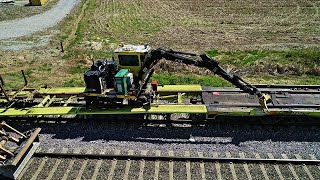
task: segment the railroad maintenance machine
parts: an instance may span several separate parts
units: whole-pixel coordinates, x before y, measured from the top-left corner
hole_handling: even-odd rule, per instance
[[[171,114],[187,114],[189,120],[208,120],[226,116],[241,117],[290,117],[294,116],[305,117],[320,117],[320,86],[302,85],[266,85],[262,84],[252,85],[237,75],[224,70],[217,61],[204,54],[198,54],[175,51],[170,49],[153,49],[148,45],[128,45],[120,44],[115,51],[111,60],[99,60],[93,63],[91,67],[84,75],[86,87],[40,88],[29,88],[27,79],[22,71],[25,82],[23,88],[8,90],[5,85],[4,80],[0,77],[0,118],[37,117],[45,118],[46,117],[71,116],[84,117],[90,115],[100,115],[104,116],[111,115],[132,116],[148,119],[152,116],[162,117],[170,120]],[[208,87],[197,85],[160,85],[155,81],[150,82],[155,66],[161,59],[208,69],[229,82],[235,86],[226,88]]]

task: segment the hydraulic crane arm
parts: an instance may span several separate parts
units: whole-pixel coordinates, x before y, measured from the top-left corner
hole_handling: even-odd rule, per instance
[[[267,109],[267,103],[271,103],[271,99],[269,95],[261,93],[257,88],[244,80],[239,76],[235,74],[226,72],[219,64],[220,63],[205,54],[198,54],[188,53],[176,51],[169,49],[164,49],[160,48],[151,51],[147,54],[143,65],[138,73],[135,83],[139,88],[138,96],[143,90],[146,86],[154,71],[153,67],[157,64],[160,59],[164,59],[176,62],[199,67],[203,67],[208,69],[234,85],[245,92],[258,97],[260,105],[265,109]]]

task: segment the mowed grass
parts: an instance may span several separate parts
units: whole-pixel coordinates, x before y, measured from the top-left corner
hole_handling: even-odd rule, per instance
[[[318,48],[305,48],[307,49],[288,50],[282,51],[260,50],[238,51],[221,51],[215,50],[207,51],[207,54],[217,60],[223,65],[232,66],[239,71],[243,72],[247,75],[258,73],[268,73],[274,75],[278,74],[281,75],[304,75],[304,74],[316,76],[320,75],[320,52]]]
[[[115,1],[107,0],[87,0],[95,4],[95,9],[90,10],[87,14],[87,19],[90,23],[84,32],[88,35],[83,39],[88,40],[107,39],[113,42],[140,43],[148,43],[156,47],[161,46],[186,50],[202,52],[212,49],[217,49],[226,51],[233,50],[240,50],[269,49],[304,48],[306,45],[319,47],[319,31],[320,22],[318,15],[318,9],[320,5],[315,0],[307,1],[294,1],[286,0],[281,2],[273,0],[261,0],[255,1],[251,0],[241,1],[215,1],[205,0],[201,1],[193,0],[186,1],[180,0],[173,1],[169,0],[154,1],[152,0],[119,0]]]

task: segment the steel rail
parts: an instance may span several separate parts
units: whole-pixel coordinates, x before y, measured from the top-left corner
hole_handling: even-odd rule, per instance
[[[260,88],[302,88],[315,89],[319,89],[320,87],[320,85],[280,85],[274,84],[276,85],[260,84],[253,84],[255,87]]]
[[[222,103],[221,104],[215,103],[210,103],[206,104],[199,104],[208,106],[226,108],[226,107],[231,108],[243,107],[260,108],[261,106],[257,104],[253,103],[236,104],[232,104]],[[273,104],[269,105],[268,106],[269,109],[276,108],[320,108],[320,104],[278,104],[272,105]],[[67,104],[70,105],[67,107],[84,107],[86,106],[82,103],[71,103]],[[62,100],[61,102],[58,102],[52,103],[53,104],[49,107],[60,107],[62,106],[58,106],[62,103],[64,103]],[[132,108],[135,106],[124,106],[126,105],[118,106],[114,106],[110,105],[109,108],[118,108],[125,107],[123,108],[132,107]],[[161,105],[167,105],[169,106],[173,104],[152,104],[151,107]],[[32,103],[34,104],[24,107],[25,108],[31,108],[35,105],[37,105],[37,103]],[[90,108],[91,109],[105,108],[102,106],[96,106],[98,107]],[[184,104],[187,106],[188,104]],[[192,104],[190,104],[190,105],[194,105]]]
[[[259,89],[259,91],[266,93],[274,94],[281,93],[298,94],[320,94],[320,90],[308,89],[307,90],[305,89],[293,90],[295,89],[269,89],[265,88],[267,89]],[[192,91],[192,93],[199,92],[203,93],[208,92],[208,93],[212,92],[229,93],[244,93],[242,90],[234,88],[229,88],[231,89],[225,88],[214,88],[212,89],[205,89],[197,91]],[[162,91],[159,93],[169,92],[171,91]],[[176,91],[172,91],[170,92],[174,92]]]
[[[33,157],[40,157],[57,158],[64,158],[87,159],[103,159],[132,160],[137,160],[160,161],[179,161],[202,162],[217,162],[226,163],[230,162],[237,163],[248,163],[257,164],[261,163],[268,164],[297,164],[316,165],[320,164],[320,160],[316,159],[317,160],[311,159],[280,159],[272,158],[274,159],[246,158],[227,158],[205,157],[191,157],[169,156],[154,156],[132,155],[121,155],[99,154],[86,154],[64,153],[52,153],[42,152],[34,153]]]
[[[320,104],[277,104],[273,105],[271,104],[267,106],[269,109],[276,108],[320,108]],[[258,108],[262,107],[260,105],[256,103],[252,103],[232,104],[223,103],[219,104],[213,103],[209,103],[211,104],[203,104],[205,105],[217,107],[254,107]]]
[[[278,89],[276,88],[285,89],[320,89],[320,85],[284,85],[278,84],[280,85],[274,84],[276,85],[260,84],[251,84],[257,88],[273,88]],[[212,87],[206,86],[202,86],[204,89],[209,88],[209,89]]]

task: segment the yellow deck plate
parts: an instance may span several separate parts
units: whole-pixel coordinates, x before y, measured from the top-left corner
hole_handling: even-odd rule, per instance
[[[207,113],[207,109],[205,105],[160,105],[156,107],[150,107],[152,108],[147,111],[150,113]]]
[[[57,94],[61,93],[68,94],[76,94],[83,93],[85,89],[85,87],[61,87],[57,88],[41,88],[39,91],[39,93],[52,94]]]
[[[38,108],[30,108],[28,115],[76,115],[78,111],[81,108],[77,107],[40,107]]]
[[[146,110],[142,108],[122,108],[116,109],[118,108],[110,109],[88,109],[82,108],[82,110],[81,108],[77,114],[82,115],[91,115],[98,114],[96,115],[107,114],[137,114],[146,113]]]
[[[7,109],[0,109],[0,117],[3,116],[23,116],[27,114],[28,112],[28,110],[26,109],[20,109],[8,108],[10,109],[5,110]]]
[[[195,92],[202,91],[202,87],[199,85],[166,85],[162,86],[158,86],[158,91],[161,92]]]
[[[27,109],[20,109],[22,110],[11,108],[5,111],[5,109],[0,109],[0,116],[14,116],[37,115],[78,115],[101,114],[132,114],[149,113],[153,114],[166,113],[200,113],[204,114],[208,112],[205,105],[160,105],[155,107],[151,107],[150,109],[125,107],[121,108],[99,109],[87,109],[83,107],[34,107]]]
[[[76,114],[82,114],[80,115],[89,114],[124,114],[149,113],[153,114],[162,113],[196,113],[203,114],[207,113],[207,110],[205,105],[158,105],[160,106],[156,106],[149,108],[151,109],[138,108],[134,108],[104,109],[98,109],[88,110],[83,108]]]

